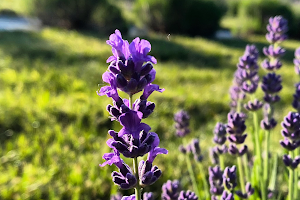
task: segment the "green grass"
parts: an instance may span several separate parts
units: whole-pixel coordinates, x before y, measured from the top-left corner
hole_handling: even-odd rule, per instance
[[[98,97],[95,92],[104,84],[101,78],[102,74],[107,68],[106,59],[111,55],[110,48],[105,42],[108,36],[102,37],[93,33],[70,31],[55,29],[45,29],[38,33],[0,32],[0,154],[0,199],[108,199],[110,193],[115,193],[118,188],[111,183],[110,174],[115,167],[100,168],[98,164],[103,162],[102,155],[109,150],[105,143],[108,138],[107,130],[112,129],[118,131],[120,127],[117,122],[111,122],[105,108],[112,101],[106,97]],[[186,188],[191,188],[186,177],[187,172],[181,171],[184,167],[184,158],[177,150],[182,141],[174,136],[173,114],[180,109],[186,109],[191,116],[191,127],[192,133],[188,138],[199,137],[204,158],[205,167],[209,165],[208,150],[212,145],[211,137],[213,128],[217,121],[226,122],[230,98],[228,92],[239,56],[243,54],[246,43],[256,43],[260,50],[267,44],[263,36],[256,36],[246,39],[223,40],[217,41],[200,38],[191,38],[173,35],[168,40],[166,35],[151,35],[148,39],[152,45],[152,53],[158,60],[158,64],[154,66],[158,73],[155,83],[166,89],[163,93],[154,93],[150,98],[157,106],[153,114],[145,120],[161,138],[161,146],[169,149],[169,155],[158,156],[156,163],[163,172],[162,178],[155,184],[145,190],[158,191],[167,179],[180,179]],[[292,110],[291,103],[294,90],[293,86],[299,79],[294,73],[292,61],[294,49],[300,45],[300,41],[286,41],[283,46],[287,48],[287,55],[283,58],[284,66],[280,71],[283,77],[284,88],[281,92],[282,100],[276,108],[276,117],[280,123],[285,114]],[[279,124],[271,137],[273,143],[270,149],[274,152],[282,152],[278,142],[281,138]],[[129,195],[132,190],[124,192]],[[173,167],[177,161],[177,167]],[[257,95],[262,96],[261,92]]]

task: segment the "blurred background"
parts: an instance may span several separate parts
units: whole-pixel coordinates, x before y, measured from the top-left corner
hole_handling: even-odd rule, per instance
[[[206,167],[211,164],[208,154],[213,128],[217,121],[226,122],[230,98],[228,92],[238,59],[243,54],[246,43],[255,43],[259,49],[262,62],[263,57],[262,48],[268,44],[264,36],[269,17],[282,14],[289,22],[289,39],[283,45],[287,52],[283,59],[284,66],[280,72],[283,77],[282,99],[276,111],[278,122],[291,108],[293,86],[299,80],[293,71],[293,63],[294,49],[300,46],[300,2],[289,0],[109,0],[1,0],[0,5],[0,199],[95,199],[106,200],[119,189],[112,183],[110,175],[115,168],[109,167],[100,168],[98,165],[103,162],[102,155],[110,150],[105,143],[108,138],[108,129],[120,130],[120,126],[115,122],[111,122],[105,107],[112,102],[109,98],[96,96],[96,91],[104,84],[101,77],[107,68],[106,60],[111,54],[111,48],[105,42],[115,29],[119,29],[129,42],[136,36],[149,40],[152,45],[151,55],[157,58],[157,78],[154,82],[167,90],[161,94],[153,94],[150,99],[158,105],[153,114],[145,120],[160,137],[161,145],[169,150],[169,155],[158,156],[156,163],[163,172],[162,179],[144,191],[155,191],[157,199],[160,199],[161,185],[169,179],[180,179],[185,189],[191,188],[186,172],[180,171],[185,167],[183,155],[178,154],[178,147],[182,142],[180,138],[176,138],[172,114],[180,109],[186,109],[191,116],[191,127],[192,133],[188,138],[199,137]],[[276,126],[278,134],[271,137],[273,142],[272,151],[279,151],[280,127]],[[134,191],[119,191],[123,194],[132,194]]]

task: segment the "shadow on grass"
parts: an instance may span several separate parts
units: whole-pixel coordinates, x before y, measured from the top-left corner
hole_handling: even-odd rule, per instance
[[[232,48],[237,48],[243,51],[244,51],[247,44],[255,44],[258,49],[260,54],[259,57],[264,59],[266,57],[263,53],[263,48],[268,46],[271,44],[266,41],[264,42],[255,42],[245,39],[226,39],[222,40],[216,40],[214,41],[220,44]],[[292,63],[294,58],[294,53],[295,49],[287,48],[285,48],[286,52],[284,56],[280,59],[285,62]]]
[[[4,53],[9,55],[13,57],[13,59],[20,60],[29,60],[29,62],[36,60],[48,63],[61,63],[61,65],[54,65],[56,66],[63,67],[66,65],[71,65],[77,63],[82,63],[93,60],[101,62],[105,62],[107,58],[107,55],[97,54],[83,54],[75,53],[70,51],[67,46],[52,43],[48,41],[41,37],[40,33],[28,32],[22,32],[17,31],[13,32],[0,32],[0,49],[2,49]]]

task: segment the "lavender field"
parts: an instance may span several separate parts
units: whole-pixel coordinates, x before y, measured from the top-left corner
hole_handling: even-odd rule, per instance
[[[117,29],[106,34],[93,30],[55,27],[46,27],[37,32],[0,32],[0,199],[53,199],[148,200],[212,200],[250,199],[299,200],[299,175],[300,117],[299,112],[300,92],[300,42],[293,37],[295,23],[280,16],[272,16],[262,30],[255,30],[255,34],[246,34],[236,26],[238,33],[230,38],[220,38],[196,36],[186,36],[179,32],[161,33],[150,31],[146,36],[142,34],[135,37]],[[232,18],[228,13],[221,26],[230,26]],[[31,13],[19,4],[14,3],[15,10]],[[134,16],[127,13],[129,20]]]

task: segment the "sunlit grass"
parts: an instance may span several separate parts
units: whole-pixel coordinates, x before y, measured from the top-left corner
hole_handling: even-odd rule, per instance
[[[111,185],[110,174],[114,167],[99,168],[98,164],[103,162],[102,155],[109,150],[105,143],[108,138],[107,130],[112,129],[119,130],[119,123],[111,122],[104,107],[112,101],[106,97],[97,97],[96,92],[103,84],[101,76],[107,68],[106,59],[111,53],[110,47],[105,42],[108,37],[101,37],[96,34],[47,28],[38,33],[0,33],[0,131],[1,143],[0,154],[1,158],[0,171],[0,198],[5,199],[16,199],[35,198],[56,199],[67,198],[73,195],[79,199],[107,199],[111,190],[115,192],[117,187]],[[155,82],[166,90],[162,93],[155,93],[149,99],[157,104],[153,114],[146,121],[161,138],[161,145],[170,150],[170,155],[158,157],[157,163],[164,173],[162,179],[147,190],[158,191],[165,180],[178,178],[182,175],[183,157],[178,154],[178,146],[182,141],[174,136],[173,113],[182,108],[190,112],[192,133],[188,138],[199,137],[206,167],[210,162],[208,156],[208,149],[212,144],[211,138],[214,125],[218,121],[226,122],[230,98],[228,92],[239,56],[243,54],[245,45],[249,42],[257,44],[260,50],[266,44],[264,36],[254,36],[250,38],[214,41],[202,38],[194,38],[172,35],[169,39],[164,35],[153,35],[148,38],[152,45],[152,54],[159,60],[155,68],[158,74]],[[294,73],[292,61],[294,49],[300,45],[300,41],[286,41],[283,46],[288,49],[283,68],[279,72],[283,77],[282,102],[276,108],[275,115],[279,122],[288,111],[292,109],[291,104],[294,85],[299,79]],[[278,141],[281,137],[279,124],[273,133],[271,150],[281,152]],[[171,167],[178,160],[178,168]],[[183,183],[187,186],[187,179],[183,179]],[[258,96],[263,96],[259,91]],[[261,71],[261,75],[266,73]]]

